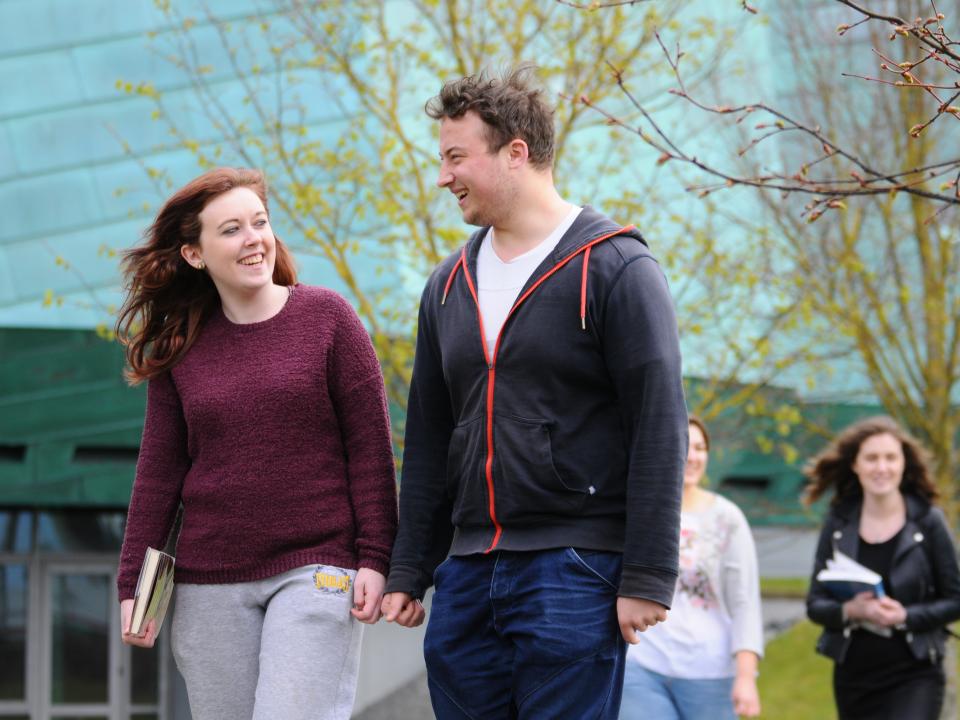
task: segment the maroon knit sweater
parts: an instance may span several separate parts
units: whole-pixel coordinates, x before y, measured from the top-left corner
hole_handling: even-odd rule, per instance
[[[119,599],[132,598],[146,546],[163,547],[181,501],[185,510],[177,546],[175,581],[187,583],[228,583],[254,581],[309,564],[327,564],[347,568],[370,568],[386,574],[397,522],[395,475],[383,381],[370,338],[349,303],[329,289],[298,285],[279,314],[263,322],[234,325],[218,309],[183,359],[170,371],[149,381],[145,423],[118,574]]]

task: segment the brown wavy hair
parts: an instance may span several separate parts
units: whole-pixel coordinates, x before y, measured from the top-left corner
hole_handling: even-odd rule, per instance
[[[266,182],[261,172],[253,169],[221,167],[204,173],[174,193],[166,202],[145,234],[143,243],[125,252],[121,264],[127,294],[118,315],[116,335],[125,348],[128,365],[125,376],[132,385],[148,380],[173,367],[192,346],[204,322],[219,305],[218,293],[208,273],[191,267],[181,255],[181,246],[198,244],[201,230],[200,212],[216,197],[235,188],[246,187],[256,193],[269,213]],[[276,255],[273,282],[280,285],[296,284],[296,272],[292,255],[276,235]]]
[[[530,162],[536,168],[542,170],[552,166],[555,153],[554,111],[547,102],[543,89],[537,86],[534,79],[536,67],[529,63],[523,63],[497,77],[492,77],[483,72],[446,82],[437,96],[426,102],[425,113],[435,121],[445,118],[458,119],[471,111],[477,113],[483,122],[489,152],[494,153],[517,137],[528,145]]]
[[[927,450],[894,420],[887,416],[876,416],[859,421],[841,431],[828,447],[810,461],[803,472],[809,481],[802,501],[808,506],[832,489],[834,494],[830,505],[835,506],[846,500],[860,495],[862,490],[853,466],[861,446],[868,438],[881,434],[890,434],[900,442],[905,460],[905,465],[900,490],[904,493],[910,493],[932,504],[939,496],[930,474],[931,459]]]
[[[710,435],[704,422],[699,416],[692,414],[688,414],[688,425],[694,425],[700,430],[704,438],[706,450],[709,452],[710,448]]]

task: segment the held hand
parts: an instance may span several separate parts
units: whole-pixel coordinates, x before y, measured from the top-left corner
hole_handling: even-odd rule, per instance
[[[876,602],[876,598],[872,592],[863,592],[857,594],[843,605],[845,619],[854,621],[863,620],[870,620],[868,616],[872,611],[872,603]]]
[[[134,601],[134,599],[127,599],[120,602],[122,641],[127,644],[134,646],[149,648],[153,647],[156,637],[156,624],[154,620],[149,621],[143,633],[139,635],[130,634],[129,630],[131,625]]]
[[[419,626],[425,618],[425,611],[420,601],[412,598],[410,594],[401,592],[395,592],[384,595],[382,606],[383,616],[387,622],[395,622],[399,625],[410,628]]]
[[[656,624],[667,619],[667,611],[665,607],[655,602],[646,599],[620,596],[617,600],[617,615],[622,636],[627,643],[634,644],[638,643],[637,631],[642,632]]]
[[[883,626],[892,627],[900,624],[906,622],[907,612],[903,605],[898,601],[888,596],[877,599],[874,605],[875,622]]]
[[[368,624],[375,624],[379,619],[381,614],[380,610],[386,579],[384,575],[377,571],[369,568],[360,568],[357,573],[354,583],[354,606],[350,611],[353,616],[361,622]]]
[[[755,678],[752,676],[742,676],[738,675],[735,679],[732,691],[732,698],[735,713],[739,716],[750,718],[759,716],[761,711],[760,701]]]

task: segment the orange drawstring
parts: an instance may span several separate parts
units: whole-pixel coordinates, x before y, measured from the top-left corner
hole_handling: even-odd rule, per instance
[[[444,305],[450,288],[460,265],[465,263],[464,253],[462,252],[460,257],[450,273],[446,282],[441,302],[441,305]]]
[[[628,225],[616,231],[595,239],[560,262],[544,275],[517,300],[511,310],[510,314],[547,278],[582,252],[584,257],[581,275],[580,308],[581,329],[586,330],[587,294],[589,263],[591,250],[593,246],[612,237],[634,229],[634,225]],[[454,279],[461,266],[466,270],[466,245],[461,249],[461,255],[457,262],[452,269],[445,284],[441,305],[444,305]],[[477,303],[479,311],[479,303],[475,295],[474,299]],[[468,275],[468,285],[470,280]]]
[[[584,252],[584,257],[582,269],[581,291],[580,302],[580,308],[581,328],[586,331],[586,305],[589,259],[592,246],[587,246]]]

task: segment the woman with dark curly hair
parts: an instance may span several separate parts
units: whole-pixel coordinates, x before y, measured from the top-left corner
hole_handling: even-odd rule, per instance
[[[942,664],[947,624],[960,618],[960,572],[950,531],[942,511],[935,504],[938,495],[929,473],[929,456],[921,445],[888,416],[865,419],[845,429],[804,471],[810,482],[804,499],[808,505],[832,490],[833,496],[819,540],[807,603],[808,617],[824,627],[816,650],[835,661],[833,680],[835,699],[840,720],[887,719],[937,720],[942,705],[945,680]],[[884,591],[881,597],[866,591],[844,601],[832,595],[816,577],[837,550],[881,575]]]
[[[148,381],[146,417],[118,574],[123,641],[149,647],[157,634],[153,621],[140,636],[129,631],[138,571],[147,547],[164,548],[179,506],[184,508],[178,540],[172,646],[196,720],[268,718],[345,720],[351,713],[357,680],[362,622],[376,622],[396,526],[396,495],[393,457],[383,381],[371,340],[350,304],[331,290],[298,284],[291,255],[271,228],[265,179],[255,170],[219,168],[200,176],[176,192],[161,209],[142,244],[127,252],[124,265],[129,290],[116,329],[126,349],[131,382]]]

